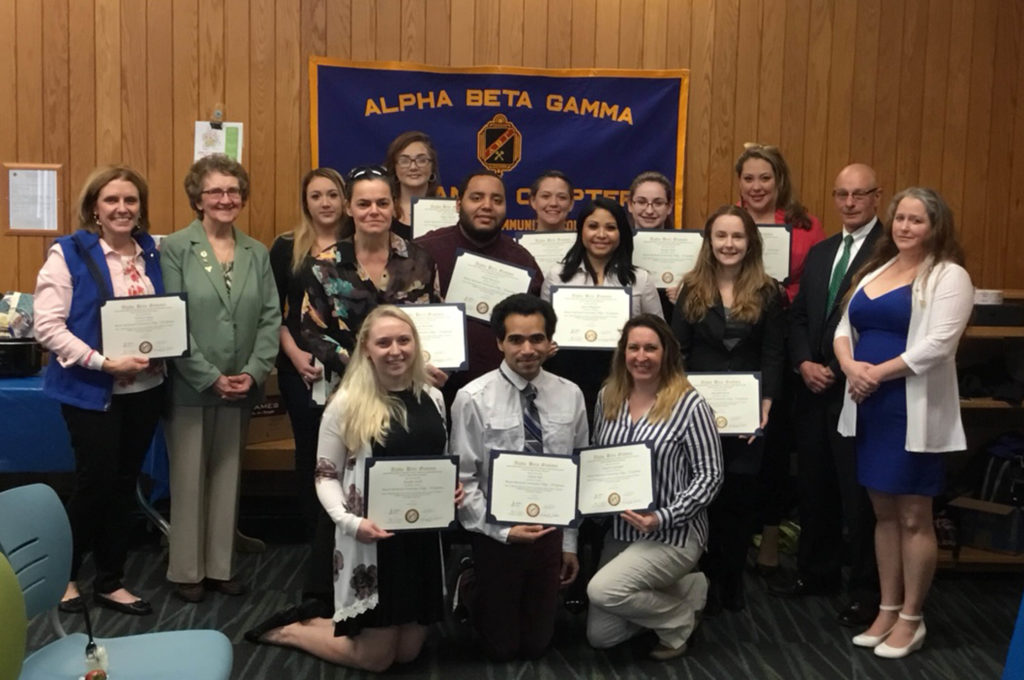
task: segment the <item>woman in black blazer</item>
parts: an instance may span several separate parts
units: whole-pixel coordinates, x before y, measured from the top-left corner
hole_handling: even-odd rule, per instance
[[[784,353],[784,321],[781,293],[778,283],[765,274],[762,259],[762,242],[755,223],[745,210],[736,206],[722,206],[709,217],[704,228],[704,240],[694,269],[683,277],[671,324],[681,347],[687,372],[761,372],[761,430],[766,426],[772,400],[777,396],[782,378]],[[737,612],[746,606],[741,582],[747,548],[757,518],[758,478],[763,450],[762,436],[744,438],[722,436],[726,474],[722,490],[709,509],[709,548],[704,565],[711,582],[707,612],[712,613],[721,606]]]

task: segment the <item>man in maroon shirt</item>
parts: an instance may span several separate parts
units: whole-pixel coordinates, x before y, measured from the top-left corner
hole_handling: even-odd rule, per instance
[[[512,264],[530,269],[532,276],[528,292],[539,296],[543,273],[530,253],[502,231],[506,216],[505,188],[501,179],[493,173],[482,171],[467,177],[459,187],[459,197],[456,204],[460,218],[456,225],[433,231],[415,240],[428,251],[437,265],[442,297],[446,297],[454,269],[457,249],[461,249]],[[467,317],[468,370],[453,374],[445,385],[443,391],[449,406],[457,391],[471,380],[498,367],[503,357],[494,340],[494,334],[488,323]]]

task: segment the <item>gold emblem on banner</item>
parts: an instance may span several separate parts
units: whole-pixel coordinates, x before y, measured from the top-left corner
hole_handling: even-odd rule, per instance
[[[505,172],[512,170],[521,161],[522,143],[522,134],[504,114],[497,114],[480,129],[477,134],[477,158],[484,167],[500,176]]]

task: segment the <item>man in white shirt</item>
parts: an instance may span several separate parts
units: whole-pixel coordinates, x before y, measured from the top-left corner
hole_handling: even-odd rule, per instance
[[[487,498],[490,451],[494,450],[538,452],[565,456],[590,442],[583,396],[579,388],[569,381],[544,371],[541,367],[551,348],[556,319],[550,304],[528,293],[508,297],[496,306],[490,320],[504,358],[499,368],[481,376],[458,391],[452,406],[451,451],[460,457],[460,477],[466,496],[458,515],[462,525],[471,532],[474,563],[473,592],[460,592],[488,654],[496,660],[540,657],[552,638],[559,588],[573,582],[578,572],[576,530],[536,525],[500,525],[487,520]]]
[[[843,300],[859,267],[868,260],[883,227],[877,216],[881,192],[875,172],[867,165],[856,163],[842,169],[834,182],[833,197],[843,227],[841,232],[815,245],[808,254],[799,292],[790,310],[789,354],[792,365],[798,369],[803,382],[794,398],[799,420],[796,429],[801,530],[798,558],[798,578],[792,583],[770,588],[774,594],[786,596],[831,595],[840,590],[843,547],[843,529],[845,524],[849,543],[850,572],[847,587],[850,602],[838,617],[840,624],[857,627],[872,622],[877,614],[878,590],[873,547],[874,515],[865,490],[857,483],[855,440],[839,436],[837,429],[845,382],[832,348],[834,332],[843,312]]]

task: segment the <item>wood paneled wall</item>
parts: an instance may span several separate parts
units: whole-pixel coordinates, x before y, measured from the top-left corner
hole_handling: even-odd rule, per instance
[[[192,219],[181,185],[192,154],[193,122],[223,102],[228,119],[245,122],[245,162],[252,176],[253,195],[242,224],[265,243],[293,226],[298,210],[298,181],[309,164],[307,57],[321,55],[360,60],[403,60],[440,65],[517,65],[545,67],[691,68],[684,208],[686,226],[699,226],[709,210],[737,197],[732,163],[746,140],[780,145],[791,167],[799,196],[832,232],[838,228],[829,192],[839,167],[854,160],[873,164],[887,195],[912,183],[936,186],[953,206],[976,285],[1024,289],[1024,4],[1011,0],[0,0],[0,153],[4,161],[63,163],[71,204],[88,172],[99,163],[125,162],[143,171],[150,182],[153,231],[167,234]],[[41,237],[0,238],[0,289],[31,290],[44,253]]]

